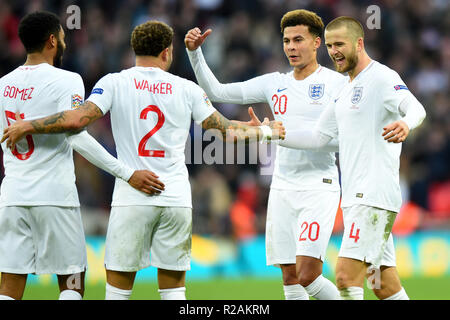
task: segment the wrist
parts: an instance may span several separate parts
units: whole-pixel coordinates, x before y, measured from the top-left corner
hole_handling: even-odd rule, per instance
[[[37,132],[32,124],[32,121],[24,121],[23,124],[24,124],[23,129],[23,135],[27,135],[37,133]]]
[[[270,140],[271,140],[272,134],[272,130],[269,126],[265,125],[258,126],[261,131],[261,137],[260,139],[261,143],[266,142]]]

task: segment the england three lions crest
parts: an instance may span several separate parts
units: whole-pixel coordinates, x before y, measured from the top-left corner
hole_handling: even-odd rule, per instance
[[[317,100],[323,97],[324,93],[324,84],[311,84],[309,87],[309,95],[313,100]]]
[[[353,90],[353,94],[351,100],[352,104],[356,104],[357,103],[361,100],[363,91],[363,87],[354,87]]]

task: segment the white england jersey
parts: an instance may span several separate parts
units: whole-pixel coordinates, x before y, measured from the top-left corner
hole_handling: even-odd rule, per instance
[[[257,77],[241,83],[242,97],[245,104],[264,102],[269,104],[275,120],[282,121],[287,133],[291,130],[295,130],[299,128],[312,129],[323,111],[344,84],[344,76],[323,66],[319,66],[316,71],[303,80],[296,80],[292,71],[288,73],[282,73],[276,72]],[[339,182],[335,156],[334,152],[326,152],[307,150],[298,150],[277,145],[277,150],[271,187],[277,189],[302,191],[307,190],[339,190]]]
[[[333,101],[333,97],[344,85],[345,77],[338,73],[327,68],[320,66],[304,80],[296,80],[292,71],[288,73],[282,73],[276,72],[260,76],[243,82],[219,85],[208,68],[200,51],[189,52],[189,54],[199,83],[205,88],[209,89],[207,93],[213,101],[243,104],[260,103],[268,103],[276,121],[282,121],[287,133],[301,128],[312,129],[327,105]],[[277,145],[277,150],[271,187],[276,189],[301,191],[314,190],[339,190],[338,172],[335,163],[335,156],[333,152],[328,152],[292,149]]]
[[[382,135],[384,126],[401,119],[402,115],[398,108],[403,99],[410,93],[404,82],[395,71],[373,60],[351,83],[348,77],[345,86],[337,97],[336,101],[327,108],[319,122],[319,131],[331,137],[338,137],[342,178],[342,207],[347,207],[357,204],[362,204],[392,211],[399,212],[401,205],[401,195],[399,181],[399,158],[401,151],[401,144],[387,143]]]
[[[209,96],[212,101],[239,104],[268,103],[273,114],[275,120],[283,122],[287,134],[300,128],[313,129],[322,112],[344,85],[345,77],[338,73],[320,65],[313,73],[303,80],[296,80],[292,71],[288,73],[282,73],[276,72],[260,76],[243,82],[224,84],[219,83],[209,68],[200,47],[193,51],[186,49],[189,58],[199,83]],[[271,187],[276,189],[301,191],[314,190],[339,190],[338,172],[335,163],[335,157],[334,152],[300,150],[277,145],[277,150]]]
[[[79,207],[79,201],[76,187],[72,151],[65,134],[41,134],[39,135],[28,135],[16,144],[16,148],[12,151],[6,148],[6,142],[2,143],[5,172],[5,176],[1,184],[0,199],[0,206],[31,206],[46,205],[70,207]],[[83,102],[84,94],[84,87],[82,79],[78,74],[57,68],[45,63],[37,65],[19,67],[0,79],[1,131],[11,123],[15,122],[15,115],[18,110],[24,120],[31,120],[40,118],[78,106]]]
[[[136,190],[120,179],[116,179],[113,197],[112,206],[147,205],[181,207],[192,207],[192,199],[188,173],[185,163],[185,145],[187,140],[192,119],[199,124],[213,113],[215,109],[202,89],[193,82],[168,73],[158,68],[144,67],[134,67],[118,73],[108,74],[97,82],[88,100],[97,105],[105,115],[110,110],[112,131],[116,146],[118,159],[132,168],[141,169],[147,169],[154,172],[165,185],[165,190],[160,194],[151,196]]]

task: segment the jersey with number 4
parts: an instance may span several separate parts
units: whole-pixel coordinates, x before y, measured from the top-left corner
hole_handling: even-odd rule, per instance
[[[80,206],[76,187],[72,149],[66,139],[66,134],[43,134],[41,135],[27,135],[16,144],[16,148],[12,150],[6,148],[6,142],[2,143],[5,172],[5,176],[1,185],[0,206],[29,206],[46,205],[72,207]],[[1,131],[16,120],[16,112],[19,111],[22,119],[31,120],[51,115],[68,109],[77,107],[83,102],[84,94],[84,87],[82,79],[78,74],[57,68],[45,63],[29,66],[20,66],[0,79]]]
[[[111,126],[116,146],[118,159],[132,168],[149,170],[154,172],[165,185],[165,189],[161,194],[151,196],[136,190],[120,179],[116,179],[112,206],[146,205],[165,206],[192,207],[191,192],[187,169],[185,163],[185,147],[192,119],[199,124],[213,113],[215,109],[202,89],[193,82],[174,75],[157,68],[136,66],[117,73],[109,74],[100,79],[92,91],[88,100],[98,106],[104,114],[109,111],[111,115]]]
[[[241,89],[242,103],[248,104],[252,103],[265,102],[269,103],[275,120],[282,121],[288,135],[290,130],[307,129],[312,129],[316,123],[325,107],[331,102],[333,97],[344,85],[345,76],[320,65],[313,73],[303,80],[296,80],[292,71],[288,73],[282,73],[276,72],[260,76],[250,80],[239,83]],[[338,172],[335,163],[335,156],[333,152],[327,152],[307,150],[300,150],[277,146],[277,153],[271,187],[278,189],[303,191],[310,190],[339,190]]]

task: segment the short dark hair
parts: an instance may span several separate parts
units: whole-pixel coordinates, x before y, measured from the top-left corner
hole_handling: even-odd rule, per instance
[[[25,48],[26,52],[29,53],[41,52],[43,50],[45,43],[49,38],[51,34],[52,34],[59,38],[59,33],[62,27],[61,26],[60,19],[53,13],[45,11],[38,11],[26,15],[19,23],[18,31],[18,35]]]
[[[334,30],[342,27],[346,27],[349,32],[353,37],[356,41],[359,37],[364,39],[364,30],[362,24],[357,20],[351,17],[346,16],[342,16],[337,18],[336,18],[329,23],[328,24],[325,29],[328,30]]]
[[[135,27],[132,33],[131,38],[131,45],[134,51],[137,56],[152,56],[157,57],[163,50],[167,48],[172,44],[174,33],[172,28],[163,22],[153,20],[144,23]]]
[[[323,35],[324,25],[322,19],[314,12],[303,9],[299,9],[297,10],[289,11],[282,17],[280,25],[281,27],[281,31],[283,34],[285,27],[294,27],[298,25],[304,25],[308,27],[308,32],[317,37],[321,37]]]

